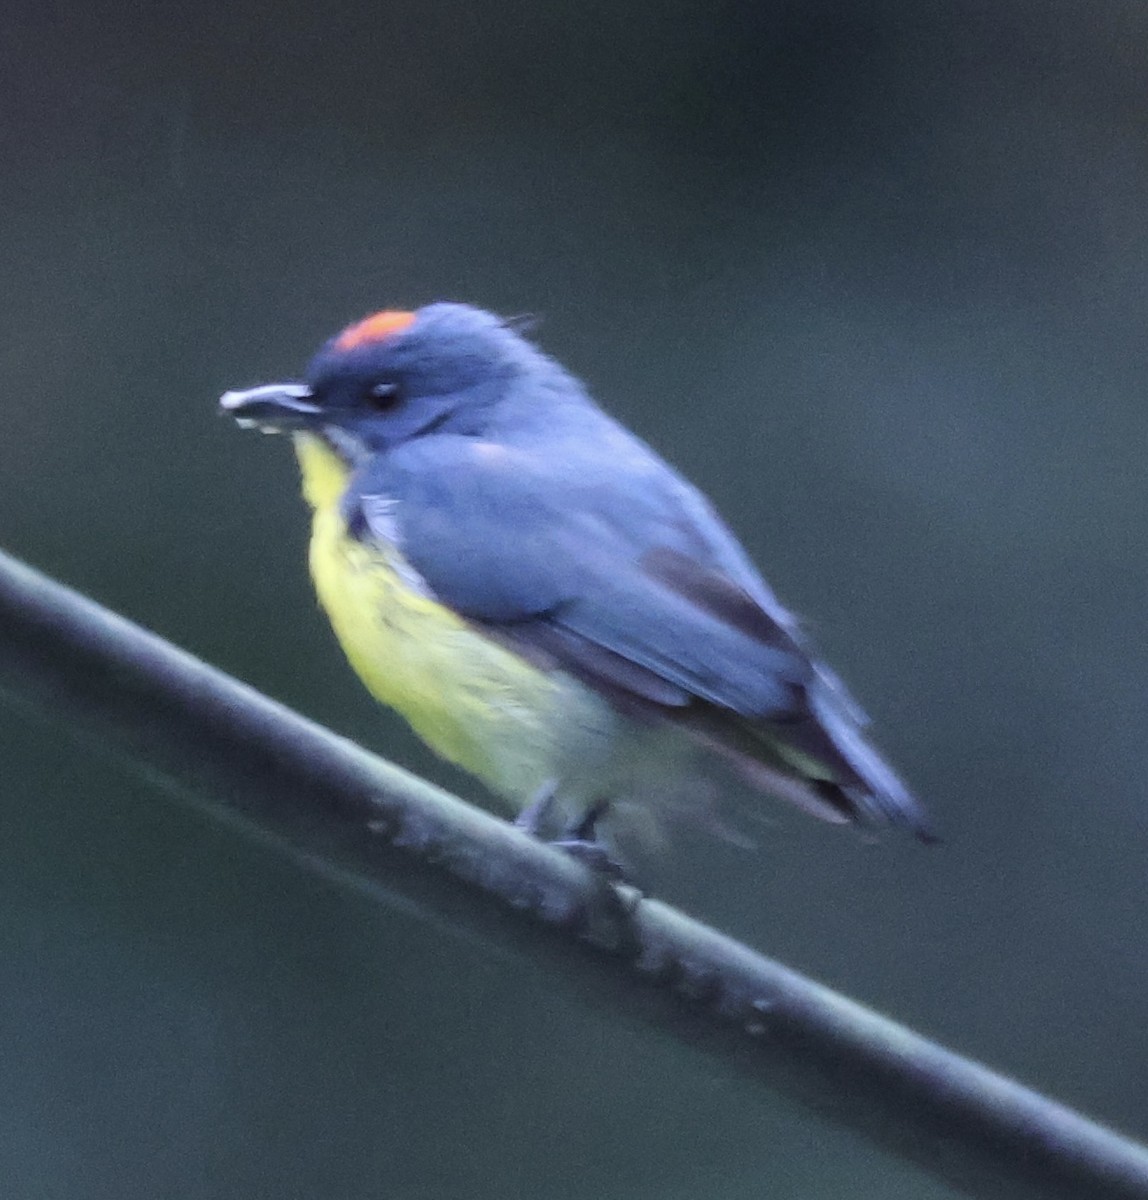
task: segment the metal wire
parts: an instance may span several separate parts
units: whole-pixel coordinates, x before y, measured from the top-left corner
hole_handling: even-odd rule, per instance
[[[510,959],[527,958],[558,983],[615,1016],[641,1020],[662,1036],[678,1038],[765,1088],[783,1093],[977,1197],[1118,1200],[1148,1199],[1148,1149],[899,1025],[656,901],[627,904],[602,879],[561,853],[324,729],[86,598],[0,552],[0,698],[58,723],[62,729],[126,758],[161,786],[212,816],[279,845],[309,865]]]

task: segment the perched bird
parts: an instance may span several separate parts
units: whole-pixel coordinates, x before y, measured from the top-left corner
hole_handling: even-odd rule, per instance
[[[351,664],[375,698],[399,711],[428,744],[522,810],[557,803],[575,842],[592,842],[602,813],[636,805],[648,812],[722,763],[755,788],[832,822],[893,823],[932,838],[921,807],[864,736],[864,717],[833,674],[817,661],[794,617],[781,605],[701,492],[593,402],[582,383],[520,334],[512,322],[463,304],[435,303],[412,312],[382,311],[347,327],[319,350],[300,381],[227,392],[219,403],[242,424],[292,435],[313,522],[309,562],[317,593]]]

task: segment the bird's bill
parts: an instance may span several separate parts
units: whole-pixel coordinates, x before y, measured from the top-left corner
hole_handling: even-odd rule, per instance
[[[240,391],[228,391],[219,399],[220,409],[235,418],[242,428],[257,428],[270,432],[290,431],[304,427],[322,410],[315,402],[310,388],[302,384],[271,384]]]

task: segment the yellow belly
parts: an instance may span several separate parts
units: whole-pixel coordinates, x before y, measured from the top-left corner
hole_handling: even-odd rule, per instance
[[[520,804],[564,771],[572,751],[593,753],[593,744],[606,745],[613,734],[613,717],[605,703],[564,674],[544,672],[482,635],[453,612],[411,585],[411,573],[396,549],[376,544],[366,545],[348,536],[338,505],[348,478],[344,464],[319,438],[297,434],[295,444],[303,476],[305,496],[314,510],[309,564],[318,597],[353,668],[376,699],[397,710],[435,751],[478,776],[493,790]]]

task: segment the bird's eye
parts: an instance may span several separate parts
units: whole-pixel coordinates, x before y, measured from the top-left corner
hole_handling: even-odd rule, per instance
[[[376,411],[383,412],[393,411],[399,405],[401,398],[397,385],[389,383],[375,384],[368,388],[365,397],[367,404]]]

